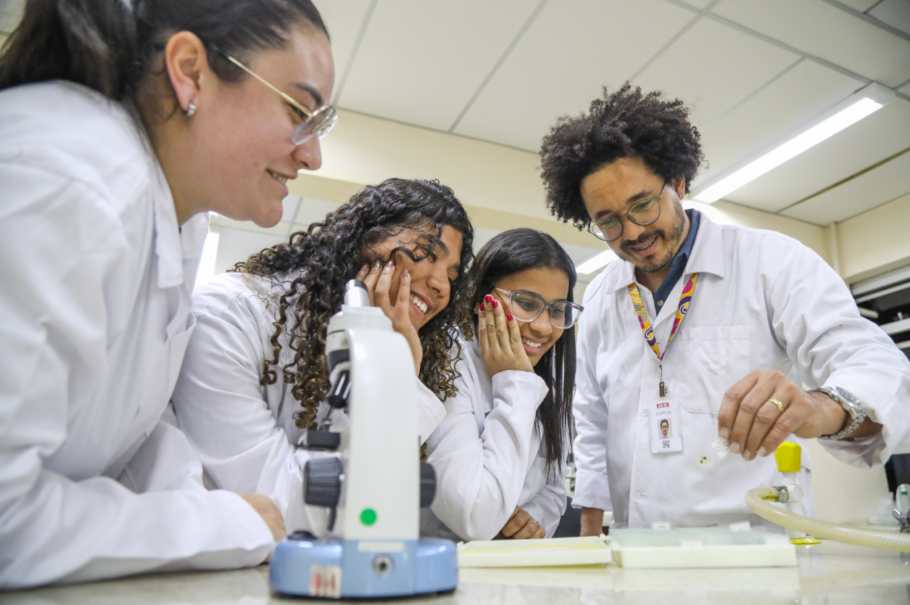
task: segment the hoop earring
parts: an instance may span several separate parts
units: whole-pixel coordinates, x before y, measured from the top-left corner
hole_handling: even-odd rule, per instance
[[[189,118],[193,117],[195,113],[197,108],[195,103],[194,101],[190,101],[187,108],[184,113],[185,113],[185,117]]]

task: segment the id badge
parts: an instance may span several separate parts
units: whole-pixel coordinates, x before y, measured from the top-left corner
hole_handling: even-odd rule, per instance
[[[663,399],[650,404],[649,415],[652,454],[661,454],[682,451],[682,430],[678,402],[674,399]]]

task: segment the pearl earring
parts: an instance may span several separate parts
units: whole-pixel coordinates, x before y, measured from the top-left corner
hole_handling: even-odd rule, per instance
[[[187,118],[192,118],[195,113],[197,108],[195,103],[194,101],[190,101],[187,108],[184,113]]]

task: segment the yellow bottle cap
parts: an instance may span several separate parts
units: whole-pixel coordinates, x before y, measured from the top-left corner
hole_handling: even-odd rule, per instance
[[[801,456],[801,448],[798,444],[790,442],[784,442],[774,452],[778,470],[783,473],[786,472],[797,472],[800,470]]]

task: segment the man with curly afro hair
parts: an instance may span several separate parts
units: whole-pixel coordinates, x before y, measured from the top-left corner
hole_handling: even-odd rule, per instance
[[[744,495],[751,487],[785,484],[771,454],[783,442],[817,437],[836,457],[861,466],[885,462],[896,445],[910,439],[910,362],[878,328],[861,318],[849,290],[836,273],[813,250],[779,233],[717,224],[696,210],[683,211],[682,202],[703,161],[699,134],[684,103],[653,92],[647,94],[628,84],[593,101],[587,114],[561,118],[544,139],[540,153],[548,208],[559,219],[587,229],[620,257],[588,285],[578,332],[576,395],[573,403],[577,434],[573,449],[577,470],[574,506],[582,508],[582,535],[600,534],[604,510],[612,510],[616,523],[646,528],[659,521],[678,526],[706,526],[745,521],[763,523],[744,504]],[[808,458],[804,456],[798,476],[809,515],[814,511]],[[661,422],[674,427],[672,438],[662,436]]]

